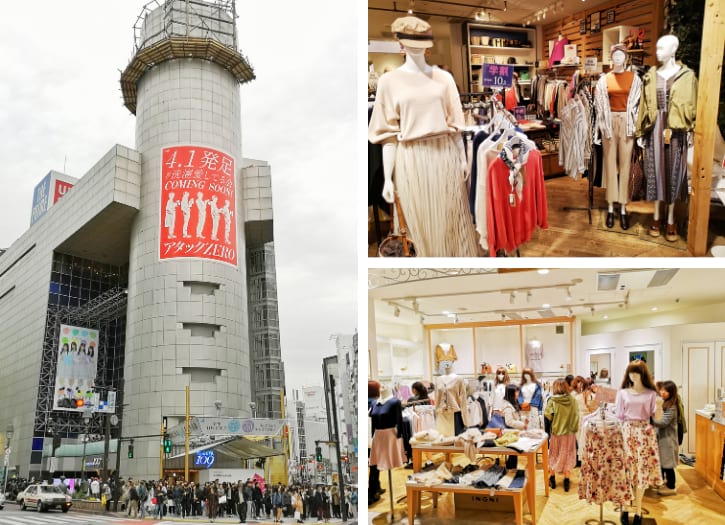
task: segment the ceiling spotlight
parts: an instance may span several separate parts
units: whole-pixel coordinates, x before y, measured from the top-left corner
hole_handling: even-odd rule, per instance
[[[457,315],[454,315],[453,322],[455,324],[457,324],[459,321],[459,319]]]
[[[604,320],[609,319],[609,316],[605,314],[603,317]]]
[[[573,310],[572,308],[568,308],[568,315],[571,316],[573,315]]]
[[[419,304],[416,299],[413,299],[412,303],[412,307],[415,312],[418,312],[419,310]]]
[[[506,320],[506,316],[503,312],[501,315],[501,321],[505,321]]]
[[[593,316],[595,311],[595,307],[593,306],[590,307],[591,315]]]
[[[507,10],[507,0],[504,0],[504,7],[503,11],[506,12]]]
[[[393,313],[395,318],[400,316],[400,308],[397,306],[396,306]]]
[[[567,287],[567,291],[566,300],[568,301],[572,300],[572,296],[570,288]]]
[[[424,324],[425,320],[424,316],[421,315],[420,318],[420,323],[423,324]]]
[[[651,308],[651,311],[658,311],[658,307],[656,306],[655,306]]]
[[[549,269],[538,269],[537,272],[541,275],[545,275],[549,273]]]
[[[516,297],[516,291],[512,291],[510,294],[510,296],[509,300],[510,304],[514,304]]]
[[[527,302],[531,302],[530,301],[532,297],[532,293],[531,290],[528,290],[527,293]]]
[[[551,307],[552,306],[548,303],[544,303],[543,305],[542,303],[542,308],[543,308],[547,309]]]
[[[543,13],[543,17],[544,21],[546,19],[547,9],[544,9]]]

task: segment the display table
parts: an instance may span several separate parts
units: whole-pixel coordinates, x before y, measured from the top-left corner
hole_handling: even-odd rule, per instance
[[[535,495],[536,491],[536,456],[538,452],[542,451],[543,467],[546,476],[549,467],[548,454],[548,439],[543,439],[539,445],[525,452],[520,452],[508,447],[486,447],[478,449],[478,454],[485,455],[513,455],[527,457],[526,474],[526,494],[533,525],[536,523]],[[413,472],[420,472],[422,465],[422,453],[442,453],[446,455],[446,461],[450,461],[451,454],[464,454],[464,448],[460,446],[427,445],[417,444],[412,446]],[[414,490],[418,504],[417,511],[419,508],[420,492],[426,490],[435,492],[437,489],[420,485],[420,488]],[[451,486],[450,493],[460,489],[468,488],[479,491],[483,490],[470,487]],[[549,485],[545,482],[545,495],[549,496]],[[412,525],[412,519],[409,506],[409,520]]]
[[[517,525],[523,525],[523,496],[527,493],[522,489],[493,490],[486,488],[481,489],[471,486],[465,486],[454,484],[443,484],[428,486],[412,482],[406,483],[408,507],[407,508],[408,524],[413,525],[415,516],[420,513],[421,501],[421,492],[427,491],[431,491],[435,494],[443,492],[449,492],[457,494],[469,494],[485,496],[508,496],[513,498],[514,502],[514,506],[515,520]],[[532,518],[532,524],[535,524],[535,515],[534,511],[535,501],[527,498],[527,502]],[[527,478],[524,487],[532,484]]]

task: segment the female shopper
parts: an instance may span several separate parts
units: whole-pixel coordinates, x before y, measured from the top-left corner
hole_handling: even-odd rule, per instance
[[[657,428],[657,438],[662,474],[666,481],[665,486],[661,486],[658,490],[659,495],[672,495],[676,493],[675,468],[678,463],[678,428],[679,412],[678,393],[676,384],[671,381],[666,381],[657,384],[660,397],[656,401],[656,408],[655,415],[652,420],[652,424]]]
[[[545,418],[550,421],[551,430],[549,460],[549,484],[552,489],[556,488],[556,473],[564,473],[564,490],[568,493],[570,486],[570,472],[576,463],[576,434],[578,429],[579,415],[577,404],[574,399],[569,393],[569,387],[565,379],[558,379],[554,382],[552,391],[553,395],[549,400],[544,412]]]

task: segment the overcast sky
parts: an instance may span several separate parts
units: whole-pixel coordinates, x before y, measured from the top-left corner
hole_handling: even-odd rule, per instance
[[[322,357],[335,354],[334,343],[328,339],[333,333],[351,333],[357,328],[356,319],[355,153],[355,94],[356,2],[321,0],[269,2],[241,0],[237,1],[239,46],[254,67],[257,79],[241,86],[242,106],[243,157],[269,161],[272,171],[278,289],[283,358],[285,362],[288,389],[322,383]],[[3,189],[0,210],[0,247],[9,247],[29,226],[33,188],[51,168],[80,178],[116,143],[134,147],[135,117],[123,106],[118,77],[133,55],[133,26],[148,0],[35,0],[31,2],[5,2],[0,20],[0,54],[3,70],[0,82],[0,179]]]

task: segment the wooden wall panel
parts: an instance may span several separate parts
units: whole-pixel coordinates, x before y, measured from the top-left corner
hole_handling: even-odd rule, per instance
[[[657,39],[661,36],[663,24],[663,15],[662,2],[658,0],[638,0],[628,1],[614,0],[608,3],[598,5],[594,8],[584,9],[560,20],[543,26],[543,48],[541,54],[548,62],[548,40],[555,40],[560,32],[568,39],[570,44],[577,44],[577,53],[581,60],[589,56],[597,56],[598,61],[602,61],[602,30],[622,25],[643,28],[645,32],[645,41],[643,45],[645,52],[644,65],[656,65],[655,49]],[[600,29],[598,33],[591,34],[589,16],[600,11]],[[607,24],[607,10],[615,10],[615,21],[611,24]],[[587,31],[585,35],[580,35],[580,22],[583,18],[587,20]]]

